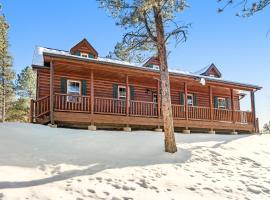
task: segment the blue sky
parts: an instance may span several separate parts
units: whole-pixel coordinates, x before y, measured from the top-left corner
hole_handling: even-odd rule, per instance
[[[170,68],[179,69],[189,71],[196,71],[211,63],[215,63],[222,73],[225,79],[255,84],[263,86],[263,90],[256,93],[256,98],[257,114],[260,118],[261,124],[270,120],[270,36],[266,37],[267,32],[270,28],[270,8],[267,9],[251,18],[243,18],[235,17],[235,13],[239,7],[230,7],[221,14],[216,13],[218,6],[215,0],[201,1],[191,0],[189,3],[190,7],[183,13],[178,16],[177,21],[181,22],[191,23],[192,27],[190,28],[187,42],[175,48],[174,45],[170,45],[169,49],[171,53],[169,57],[169,64]],[[115,21],[106,14],[104,10],[98,8],[98,4],[93,0],[78,0],[74,1],[54,0],[38,1],[34,0],[18,1],[2,0],[3,10],[10,25],[10,51],[14,58],[14,67],[17,72],[24,67],[31,64],[34,47],[37,45],[67,50],[83,38],[87,38],[91,44],[95,47],[101,56],[105,56],[113,49],[116,42],[121,40],[123,30],[115,25]],[[244,106],[249,105],[244,102]]]

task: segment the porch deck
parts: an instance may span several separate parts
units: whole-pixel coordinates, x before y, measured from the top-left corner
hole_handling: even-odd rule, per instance
[[[88,125],[93,124],[112,125],[145,126],[162,127],[162,113],[158,103],[130,100],[129,101],[111,98],[84,96],[71,95],[56,93],[54,96],[53,111],[53,115],[55,122],[62,123],[69,123],[84,124]],[[236,110],[221,109],[206,107],[178,105],[172,104],[172,112],[174,120],[174,125],[176,128],[191,129],[196,129],[238,131],[246,131],[250,132],[255,131],[254,124],[253,126],[254,118],[252,112]],[[50,114],[50,96],[47,96],[35,101],[34,99],[31,104],[31,111],[32,121],[36,122],[43,116]]]

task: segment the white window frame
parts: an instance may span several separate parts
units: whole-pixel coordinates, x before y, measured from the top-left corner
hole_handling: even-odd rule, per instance
[[[75,80],[67,80],[67,85],[66,87],[67,91],[67,95],[70,95],[72,96],[68,96],[67,97],[67,101],[69,102],[78,103],[80,102],[80,98],[79,97],[77,98],[73,96],[72,95],[74,95],[74,94],[70,94],[69,89],[69,84],[72,82],[79,83],[79,94],[76,94],[77,96],[81,96],[81,81]]]
[[[88,54],[83,52],[80,53],[81,57],[88,58]]]
[[[217,101],[218,107],[218,109],[226,109],[226,98],[222,97],[218,97],[217,99],[218,103]],[[224,106],[221,106],[220,104],[220,100],[224,101]]]
[[[118,99],[121,100],[126,100],[126,86],[118,86]],[[125,95],[123,96],[120,95],[120,89],[125,89]]]
[[[187,94],[187,102],[188,106],[194,106],[194,98],[193,94]],[[191,97],[192,102],[190,103],[192,104],[189,104],[188,97]]]

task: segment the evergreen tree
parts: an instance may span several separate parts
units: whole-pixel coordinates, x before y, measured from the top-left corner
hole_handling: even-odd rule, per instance
[[[165,151],[168,152],[173,153],[177,151],[175,139],[171,103],[170,87],[167,57],[167,45],[171,38],[175,39],[177,44],[182,41],[186,41],[186,32],[188,25],[180,26],[175,20],[176,14],[184,10],[187,6],[186,1],[184,0],[107,0],[97,0],[100,4],[102,8],[106,9],[113,17],[117,19],[117,24],[124,28],[127,33],[123,36],[123,40],[116,45],[115,53],[119,58],[130,60],[138,55],[143,56],[142,54],[146,52],[158,55],[160,63],[160,77],[162,108],[165,136]]]
[[[25,98],[34,99],[36,95],[36,75],[32,69],[31,67],[27,66],[17,75],[16,86],[16,91],[17,95],[23,98]]]
[[[35,98],[36,92],[36,75],[33,71],[31,67],[27,66],[17,75],[16,86],[16,90],[17,100],[12,103],[12,107],[8,110],[8,116],[7,121],[18,121],[25,122],[29,121],[30,111],[30,100],[34,98]]]
[[[267,133],[270,134],[270,120],[269,123],[264,124],[263,129],[263,133]]]
[[[225,2],[225,3],[222,8],[220,8],[219,7],[218,12],[223,12],[225,8],[231,4],[235,3],[239,3],[237,4],[243,7],[242,8],[241,11],[236,13],[237,16],[248,17],[252,16],[253,15],[258,12],[263,10],[270,5],[270,0],[238,0],[240,1],[234,0],[216,0],[219,2]]]
[[[12,58],[9,54],[8,50],[9,46],[8,37],[8,32],[9,26],[5,19],[4,14],[0,15],[0,84],[1,84],[0,88],[1,92],[0,97],[1,103],[0,107],[1,109],[1,121],[4,122],[6,118],[6,111],[11,108],[12,104],[13,101],[15,97],[13,80],[15,76],[15,74],[12,69]]]

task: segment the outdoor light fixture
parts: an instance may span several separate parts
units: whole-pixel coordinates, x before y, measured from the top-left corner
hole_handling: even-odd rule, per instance
[[[200,84],[204,86],[206,85],[206,81],[205,78],[201,78],[200,80]]]

